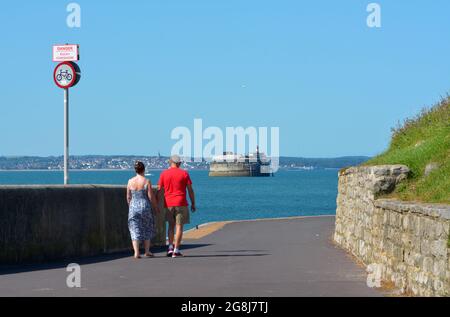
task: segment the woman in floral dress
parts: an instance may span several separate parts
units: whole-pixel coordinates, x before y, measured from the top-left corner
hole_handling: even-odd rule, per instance
[[[134,258],[139,259],[141,258],[139,249],[141,240],[144,243],[145,257],[153,257],[153,255],[150,251],[151,241],[155,234],[153,211],[158,212],[156,197],[153,192],[151,181],[145,178],[145,165],[141,162],[136,162],[135,166],[136,176],[129,180],[127,188],[127,199],[129,206],[129,212],[128,223],[134,251]]]

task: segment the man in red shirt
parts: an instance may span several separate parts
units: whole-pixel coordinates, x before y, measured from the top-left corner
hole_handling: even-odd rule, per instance
[[[183,226],[190,223],[189,205],[186,198],[186,188],[188,191],[191,202],[191,208],[192,212],[196,211],[194,191],[192,187],[192,182],[187,171],[180,169],[181,163],[181,159],[178,155],[174,155],[169,159],[170,168],[161,174],[158,184],[158,190],[164,189],[165,204],[166,210],[166,217],[169,224],[168,237],[169,235],[169,249],[166,256],[175,258],[183,256],[180,251],[183,233]],[[175,226],[176,230],[175,245],[174,244],[174,238]]]

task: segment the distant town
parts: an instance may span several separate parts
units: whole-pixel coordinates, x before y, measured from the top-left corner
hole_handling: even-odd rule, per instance
[[[128,170],[132,169],[136,160],[142,161],[151,170],[158,170],[168,168],[168,157],[164,156],[109,156],[88,155],[84,156],[70,156],[70,169],[81,170]],[[367,161],[370,157],[360,156],[349,156],[351,157],[331,158],[307,158],[281,157],[279,161],[280,169],[303,169],[307,170],[319,168],[340,168],[357,165]],[[63,169],[63,157],[16,157],[0,156],[0,170],[54,170],[58,171]],[[183,167],[189,170],[209,170],[209,162],[205,160],[201,162],[184,162]]]

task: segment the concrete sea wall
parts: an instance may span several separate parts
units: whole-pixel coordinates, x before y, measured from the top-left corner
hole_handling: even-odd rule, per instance
[[[126,188],[122,186],[86,186],[0,186],[0,264],[36,263],[57,260],[96,255],[131,249],[131,242],[128,227],[128,206],[126,200]],[[165,225],[163,208],[160,208],[162,213],[155,215],[155,223],[157,234],[153,243],[159,245],[165,245]]]
[[[409,170],[407,166],[382,166],[349,168],[340,172],[337,205],[336,227],[334,239],[337,244],[350,252],[367,266],[369,275],[368,283],[380,287],[382,281],[392,283],[404,293],[419,296],[450,296],[450,250],[449,246],[450,216],[450,205],[426,204],[384,199],[378,199],[379,195],[393,191],[396,185],[407,177]]]

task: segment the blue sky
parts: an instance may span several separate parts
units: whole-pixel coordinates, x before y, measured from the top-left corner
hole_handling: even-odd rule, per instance
[[[78,1],[82,9],[82,25],[80,29],[69,29],[66,24],[66,7],[71,1],[42,0],[38,1],[2,1],[0,5],[1,65],[0,88],[0,155],[61,155],[63,150],[63,92],[51,81],[54,64],[51,59],[51,46],[58,43],[80,43],[82,80],[71,92],[71,154],[129,154],[150,155],[158,153],[168,154],[175,141],[170,138],[171,130],[179,125],[193,128],[194,118],[202,118],[204,126],[217,126],[223,128],[230,126],[280,127],[281,156],[329,157],[349,155],[375,155],[387,147],[390,137],[390,130],[398,121],[415,114],[424,106],[433,104],[450,90],[450,26],[448,19],[450,4],[449,0],[417,1],[406,0],[378,1],[382,8],[382,29],[369,29],[366,24],[366,5],[373,1],[353,0],[276,1],[256,0],[212,0]]]

